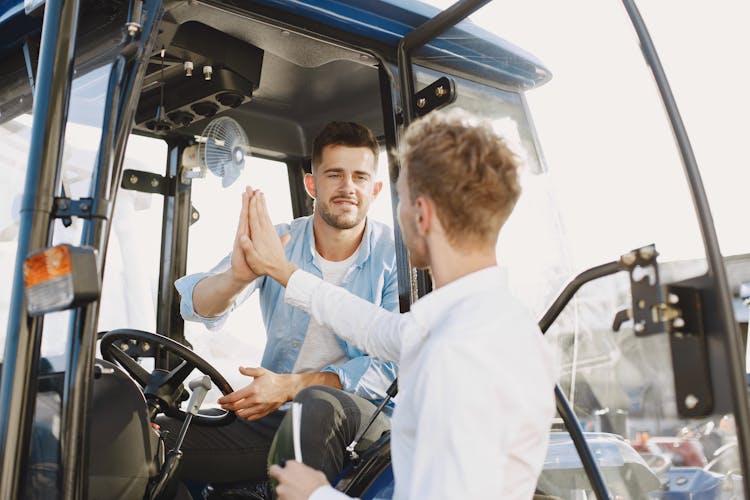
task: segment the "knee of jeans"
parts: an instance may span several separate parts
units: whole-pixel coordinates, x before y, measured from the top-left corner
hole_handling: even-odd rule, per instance
[[[332,393],[335,389],[324,386],[311,386],[305,388],[298,392],[293,401],[303,404],[307,403],[308,404],[323,401],[327,401],[331,399]]]
[[[341,419],[335,416],[343,411],[338,401],[333,392],[336,390],[325,386],[312,386],[301,390],[296,396],[294,401],[302,404],[302,411],[303,419],[308,423],[312,420],[317,420],[319,424],[331,423]]]

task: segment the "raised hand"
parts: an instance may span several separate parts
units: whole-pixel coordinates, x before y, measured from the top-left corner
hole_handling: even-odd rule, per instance
[[[263,368],[240,367],[239,372],[246,376],[253,377],[253,381],[246,386],[222,397],[217,400],[223,409],[233,411],[238,417],[248,420],[257,420],[275,411],[283,404],[293,399],[294,393],[293,382],[289,375],[279,374]]]
[[[249,201],[249,214],[250,236],[244,235],[240,236],[240,244],[245,256],[246,262],[253,272],[259,275],[268,275],[285,287],[290,276],[298,267],[288,261],[284,252],[284,245],[289,241],[289,235],[278,236],[268,214],[264,194],[260,192],[256,192]]]
[[[250,201],[254,195],[252,188],[248,186],[242,194],[242,207],[240,213],[235,240],[233,246],[231,257],[231,269],[232,277],[236,280],[245,283],[249,283],[257,278],[259,275],[252,270],[245,258],[244,250],[241,244],[241,238],[249,236],[250,229],[249,220],[249,211]]]
[[[321,486],[325,486],[329,484],[324,473],[299,462],[291,460],[286,462],[284,468],[277,465],[272,465],[269,469],[269,475],[278,481],[278,486],[276,488],[276,495],[279,500],[307,500],[313,492]]]

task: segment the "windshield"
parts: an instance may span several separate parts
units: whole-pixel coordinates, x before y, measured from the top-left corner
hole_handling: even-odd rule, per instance
[[[501,234],[498,250],[500,265],[508,268],[514,288],[539,318],[570,279],[586,269],[618,259],[623,253],[653,243],[657,248],[661,284],[698,277],[708,269],[700,230],[673,137],[650,70],[646,65],[623,6],[590,1],[575,5],[541,1],[512,4],[493,2],[470,17],[473,23],[532,53],[552,75],[551,81],[524,93],[543,155],[542,170],[525,169],[521,201]],[[611,492],[618,498],[667,498],[680,476],[683,483],[705,480],[704,493],[742,495],[734,417],[725,406],[694,420],[679,416],[677,406],[696,402],[677,400],[674,366],[690,369],[672,350],[669,335],[663,331],[649,336],[637,336],[631,320],[614,327],[617,313],[632,308],[630,279],[626,272],[593,281],[581,288],[546,334],[557,354],[560,371],[560,385],[582,423]],[[646,3],[643,14],[658,47],[665,41],[664,63],[669,77],[671,68],[677,67],[675,92],[691,137],[696,133],[696,152],[703,174],[735,298],[741,283],[750,280],[747,268],[750,239],[734,200],[743,199],[750,184],[749,171],[729,166],[744,156],[741,139],[730,140],[741,128],[731,122],[750,110],[750,101],[742,93],[706,98],[707,74],[683,59],[689,54],[701,54],[718,65],[727,56],[694,39],[688,26],[673,26],[674,3],[662,6]],[[590,487],[569,438],[563,433],[551,443],[538,491],[561,498],[590,498]],[[716,46],[740,43],[740,26],[723,18]],[[704,6],[685,13],[702,26],[710,25],[717,13]],[[736,297],[737,321],[747,328],[747,311]],[[494,110],[489,97],[479,107],[485,116]],[[560,19],[592,19],[597,21],[572,25]],[[445,9],[452,2],[431,2]],[[423,62],[432,65],[441,64],[440,58]],[[448,31],[442,38],[448,43],[452,35]],[[466,106],[459,93],[458,106]],[[747,73],[738,77],[747,84]],[[738,83],[732,79],[728,92]]]

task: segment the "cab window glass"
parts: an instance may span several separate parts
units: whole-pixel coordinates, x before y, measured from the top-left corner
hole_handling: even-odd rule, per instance
[[[381,222],[393,229],[393,217],[391,191],[389,176],[389,168],[387,154],[384,148],[381,148],[378,158],[378,169],[375,181],[382,182],[383,186],[376,200],[372,202],[368,216],[371,219]]]
[[[0,125],[0,177],[5,180],[0,183],[0,279],[6,285],[0,288],[0,362],[4,356],[5,342],[12,289],[11,284],[14,278],[20,219],[20,211],[25,181],[30,143],[30,135],[32,118],[31,114],[24,114]]]
[[[192,205],[200,212],[200,219],[191,226],[188,244],[187,274],[208,271],[230,253],[236,232],[242,193],[247,185],[265,192],[271,219],[275,224],[292,221],[292,208],[286,164],[278,161],[246,156],[244,169],[239,179],[226,188],[222,187],[221,179],[208,172],[204,178],[192,180]],[[195,350],[221,372],[234,387],[246,386],[247,380],[237,372],[237,366],[259,366],[265,344],[265,333],[257,295],[253,294],[238,308],[232,312],[220,332],[209,332],[201,323],[185,321],[185,336]]]
[[[61,174],[62,188],[67,198],[76,199],[90,196],[91,175],[95,164],[100,140],[106,93],[111,65],[105,65],[74,78],[72,85],[68,119],[63,150]],[[69,319],[72,311],[68,310],[46,314],[44,321],[41,354],[57,369],[64,370],[64,363],[69,334]],[[58,219],[54,224],[53,245],[64,243],[76,246],[80,245],[84,220],[73,217],[70,226],[65,227],[62,220]]]
[[[75,77],[72,83],[69,111],[62,152],[61,185],[67,197],[75,199],[88,196],[91,173],[95,160],[101,132],[101,120],[110,66],[105,65]],[[21,202],[24,189],[33,118],[30,112],[1,125],[0,142],[4,154],[10,157],[0,165],[0,173],[7,182],[2,183],[0,201],[0,276],[6,277],[6,283],[12,283],[17,249]],[[45,315],[41,354],[53,363],[62,362],[68,335],[69,310]],[[55,221],[54,228],[53,244],[66,243],[80,245],[82,221],[73,217],[71,226],[66,228],[60,220]],[[0,318],[2,342],[0,348],[4,350],[6,328],[10,304],[11,286],[6,286],[0,293]]]
[[[161,245],[164,198],[161,194],[144,193],[120,187],[113,216],[104,275],[98,327],[99,331],[121,328],[131,328],[153,332],[156,325],[156,314]],[[128,140],[123,169],[164,175],[166,162],[167,148],[163,140],[131,135]]]
[[[501,232],[497,247],[499,264],[507,273],[511,285],[537,318],[541,315],[570,274],[569,256],[560,221],[560,209],[547,170],[532,121],[529,115],[523,94],[514,91],[492,88],[457,77],[451,77],[455,82],[457,98],[449,107],[461,108],[489,121],[497,133],[503,137],[519,160],[523,193],[513,213]],[[416,67],[417,88],[423,88],[437,79],[439,74],[422,67]]]
[[[588,268],[610,262],[633,249],[654,243],[657,249],[661,284],[699,276],[707,270],[701,233],[670,128],[651,73],[645,63],[624,8],[590,1],[577,7],[547,2],[526,2],[511,9],[497,4],[503,15],[488,15],[492,4],[480,9],[474,21],[497,20],[492,29],[509,41],[531,52],[547,65],[553,76],[546,84],[525,93],[544,152],[546,169],[539,175],[524,174],[524,194],[502,234],[498,249],[501,265],[507,266],[514,283],[538,319],[568,281]],[[649,336],[638,336],[630,319],[614,326],[617,312],[633,308],[628,273],[621,273],[584,285],[546,334],[555,349],[560,367],[560,385],[580,419],[594,452],[600,459],[611,494],[623,498],[666,498],[657,489],[681,471],[686,475],[680,481],[691,481],[703,468],[721,474],[721,489],[731,495],[741,491],[736,437],[732,414],[718,408],[704,418],[692,419],[677,415],[677,404],[696,404],[677,398],[669,334],[661,331]],[[539,485],[540,492],[562,498],[587,498],[590,487],[580,465],[557,463],[556,458],[573,451],[568,436],[553,438]],[[593,16],[598,22],[578,25],[574,34],[558,19]]]

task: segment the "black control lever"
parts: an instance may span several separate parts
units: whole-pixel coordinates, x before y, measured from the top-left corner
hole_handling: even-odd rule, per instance
[[[174,448],[167,453],[164,465],[161,470],[158,478],[153,482],[147,497],[150,500],[160,500],[174,497],[174,490],[175,486],[172,480],[175,476],[180,464],[183,453],[180,449],[192,419],[197,413],[206,395],[212,386],[210,378],[207,374],[195,379],[189,383],[189,387],[192,392],[186,412],[186,417],[180,431]]]
[[[633,316],[632,309],[628,308],[626,309],[622,309],[617,312],[613,321],[612,329],[614,332],[618,332],[623,323],[627,321],[632,320]]]
[[[386,391],[386,397],[378,407],[371,417],[366,425],[360,429],[352,442],[347,446],[346,451],[349,453],[350,459],[354,462],[360,458],[355,449],[359,441],[371,426],[376,418],[382,411],[388,402],[397,394],[398,390],[397,379],[395,379]]]

